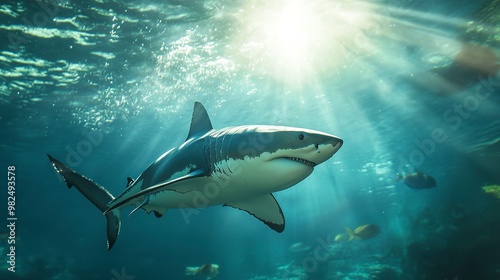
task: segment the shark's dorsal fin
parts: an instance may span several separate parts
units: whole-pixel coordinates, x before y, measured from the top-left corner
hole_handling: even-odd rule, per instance
[[[246,200],[224,204],[224,206],[230,206],[247,212],[258,219],[263,222],[272,229],[279,233],[283,232],[285,225],[285,220],[281,208],[271,193],[266,195],[260,196]]]
[[[193,136],[205,134],[207,132],[213,129],[212,125],[206,110],[203,105],[199,102],[195,102],[194,107],[190,128],[187,138],[188,139],[192,138]]]

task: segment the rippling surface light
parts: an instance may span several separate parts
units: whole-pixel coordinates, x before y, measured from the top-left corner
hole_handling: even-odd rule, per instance
[[[26,4],[19,3],[3,4],[0,10],[1,19],[0,32],[8,39],[4,49],[0,50],[0,75],[6,82],[0,85],[0,100],[5,103],[17,100],[24,106],[53,97],[65,100],[79,122],[91,126],[147,111],[162,113],[174,113],[186,101],[197,96],[214,96],[218,106],[237,96],[251,96],[255,101],[263,100],[273,93],[310,92],[313,98],[321,98],[326,94],[325,87],[349,85],[348,92],[356,92],[364,84],[376,89],[378,97],[390,102],[407,102],[404,95],[393,96],[397,82],[389,76],[405,77],[409,81],[427,85],[437,83],[444,89],[450,88],[449,82],[426,72],[430,69],[449,65],[461,47],[460,32],[471,34],[473,41],[493,45],[498,41],[498,26],[486,20],[467,21],[462,18],[398,4],[366,1],[286,0],[272,1],[255,0],[251,1],[209,1],[180,4],[176,2],[151,2],[146,5],[139,1],[112,4],[99,0],[89,7],[67,2],[57,7],[57,12],[41,24],[28,24],[40,9],[36,3]],[[87,114],[74,104],[94,104],[96,114]],[[484,56],[484,60],[493,61],[494,56]],[[491,19],[495,14],[487,14]]]

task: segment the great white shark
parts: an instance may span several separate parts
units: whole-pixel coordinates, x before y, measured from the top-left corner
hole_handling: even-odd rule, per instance
[[[63,178],[69,189],[73,186],[105,214],[107,221],[107,249],[112,249],[120,230],[120,209],[126,206],[133,206],[134,210],[130,214],[141,208],[160,217],[170,208],[196,208],[214,205],[230,206],[247,212],[255,217],[277,232],[282,232],[286,224],[281,208],[272,193],[289,188],[308,177],[312,172],[315,166],[331,158],[342,146],[343,140],[330,134],[307,129],[282,126],[258,125],[248,125],[214,129],[203,104],[195,102],[189,133],[184,143],[165,152],[134,180],[129,177],[125,190],[115,198],[110,192],[90,179],[77,173],[59,161],[48,155],[51,162],[56,170]]]

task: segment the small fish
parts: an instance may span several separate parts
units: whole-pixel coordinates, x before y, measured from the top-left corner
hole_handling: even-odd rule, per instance
[[[425,189],[437,187],[436,180],[431,176],[425,174],[421,172],[417,172],[407,175],[403,176],[399,174],[398,175],[398,180],[400,180],[404,182],[408,187],[416,189]]]
[[[346,227],[345,228],[345,229],[349,237],[348,241],[351,241],[352,239],[363,240],[369,239],[374,237],[380,234],[381,233],[381,229],[376,225],[372,224],[367,224],[357,227],[353,232],[350,228]]]
[[[290,244],[289,250],[294,253],[298,253],[307,251],[311,249],[311,246],[309,245],[307,245],[301,242],[298,242],[291,245]]]
[[[215,264],[204,264],[204,265],[197,267],[186,267],[186,271],[185,273],[186,275],[197,276],[202,276],[206,277],[207,280],[215,278],[218,275],[219,271],[219,265]]]

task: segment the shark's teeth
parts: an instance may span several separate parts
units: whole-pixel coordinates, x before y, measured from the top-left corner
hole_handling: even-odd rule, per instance
[[[287,157],[287,159],[291,159],[290,160],[299,162],[309,166],[313,167],[317,164],[316,163],[309,161],[299,158],[293,157]]]

